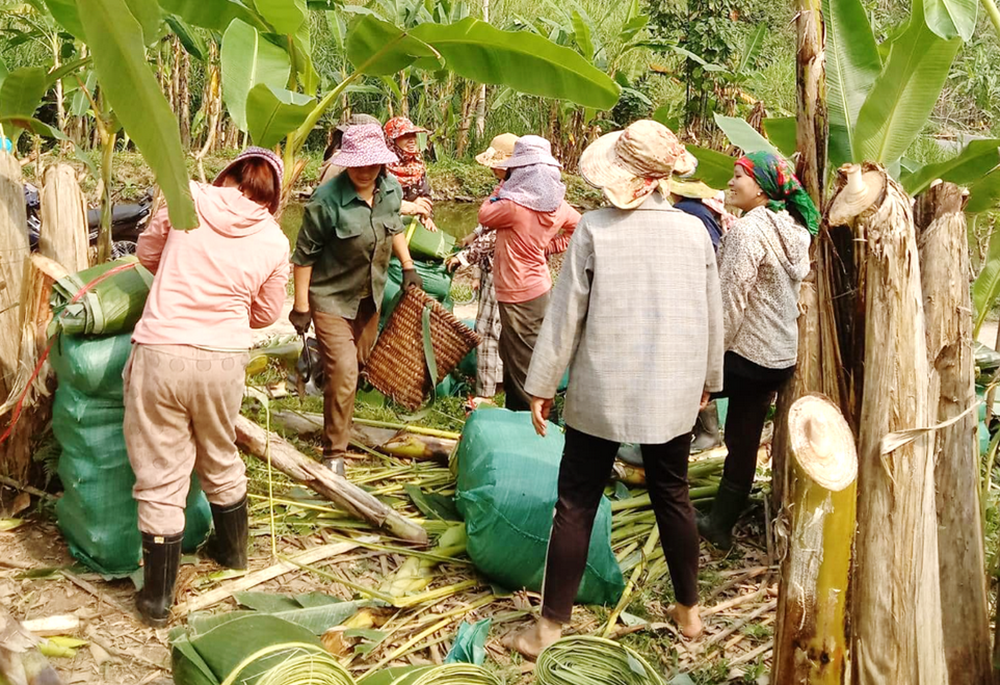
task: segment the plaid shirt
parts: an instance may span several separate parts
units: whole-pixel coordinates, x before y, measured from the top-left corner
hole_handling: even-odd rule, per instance
[[[496,239],[496,231],[479,225],[474,232],[476,237],[472,243],[456,255],[463,266],[475,266],[481,269],[484,274],[492,271],[492,265],[495,251]]]

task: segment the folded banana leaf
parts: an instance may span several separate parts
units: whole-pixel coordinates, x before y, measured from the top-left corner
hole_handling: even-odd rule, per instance
[[[445,663],[468,663],[480,666],[484,663],[486,654],[485,646],[492,622],[488,617],[473,624],[463,622],[459,629],[453,645],[445,659]]]
[[[622,644],[606,639],[587,636],[572,636],[560,640],[547,648],[539,655],[535,671],[537,685],[664,685],[664,679],[639,654]]]
[[[305,682],[315,685],[354,685],[354,681],[333,656],[326,652],[318,638],[304,627],[269,614],[253,613],[239,616],[212,628],[199,635],[180,630],[172,633],[172,661],[174,681],[177,685],[294,685]],[[312,680],[303,680],[308,675]]]
[[[52,287],[51,303],[54,315],[49,328],[49,335],[59,331],[69,335],[108,335],[130,331],[141,316],[153,281],[153,275],[138,263],[134,255],[110,262],[101,264],[57,280]]]

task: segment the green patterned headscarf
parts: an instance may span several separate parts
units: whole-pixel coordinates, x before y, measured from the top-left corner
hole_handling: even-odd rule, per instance
[[[814,203],[784,159],[769,152],[761,151],[750,153],[735,162],[752,176],[768,198],[767,207],[776,212],[786,210],[808,230],[811,235],[818,235],[820,215]]]

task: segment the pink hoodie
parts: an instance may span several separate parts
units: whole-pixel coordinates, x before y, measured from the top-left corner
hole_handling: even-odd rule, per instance
[[[191,231],[171,230],[165,206],[159,210],[138,240],[137,257],[155,276],[143,315],[134,330],[133,341],[144,344],[178,344],[220,349],[248,349],[252,344],[251,329],[265,327],[275,322],[282,310],[289,276],[289,243],[275,219],[266,208],[247,198],[236,188],[218,187],[192,182],[190,187],[201,224]]]

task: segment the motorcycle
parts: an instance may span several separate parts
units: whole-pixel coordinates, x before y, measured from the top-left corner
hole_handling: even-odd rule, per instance
[[[112,260],[135,253],[138,238],[146,226],[150,217],[154,197],[151,188],[135,203],[114,205],[112,211]],[[38,188],[29,183],[25,183],[24,188],[29,242],[32,250],[36,252],[41,231],[40,210],[40,194]],[[89,244],[96,245],[99,234],[101,218],[101,209],[89,209],[87,215]]]

